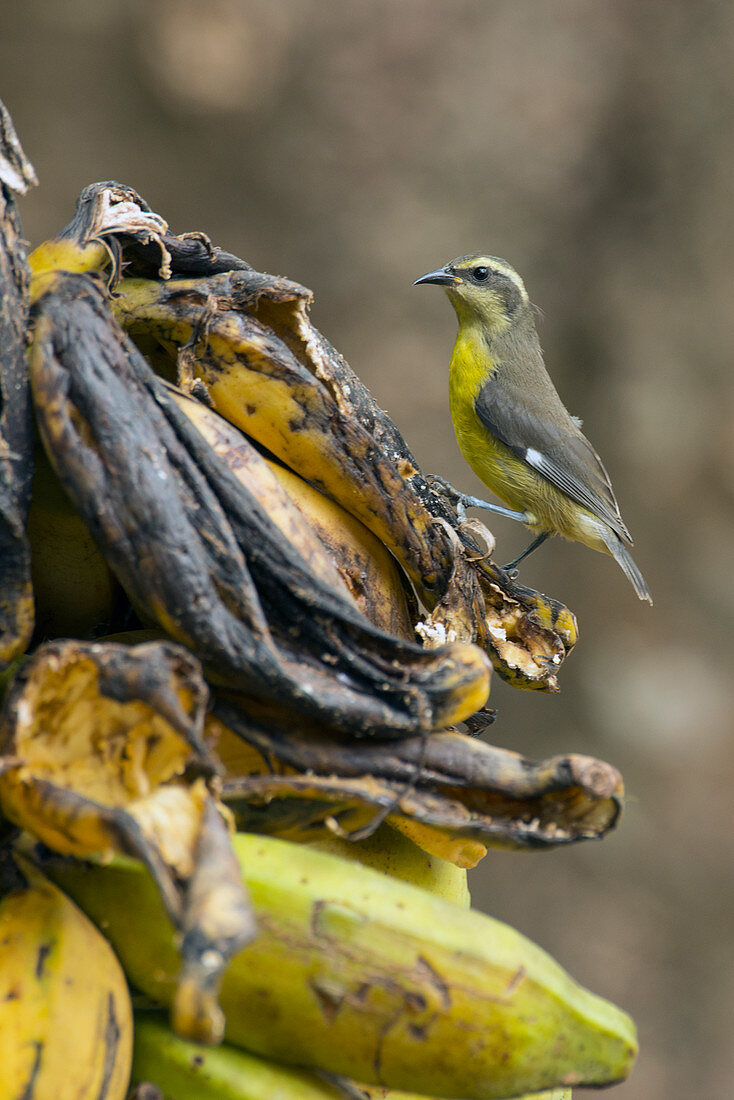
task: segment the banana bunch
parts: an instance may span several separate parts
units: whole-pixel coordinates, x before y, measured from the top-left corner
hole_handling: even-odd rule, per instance
[[[556,962],[514,930],[470,908],[466,871],[495,848],[540,850],[601,837],[616,825],[622,808],[623,779],[611,765],[574,753],[534,762],[479,739],[495,717],[488,705],[491,671],[523,690],[556,691],[559,668],[577,640],[575,617],[557,601],[514,583],[491,559],[493,537],[482,525],[461,523],[437,482],[424,476],[395,425],[307,316],[312,292],[284,278],[262,274],[197,233],[175,236],[133,189],[110,181],[86,187],[70,225],[26,256],[15,201],[36,179],[3,108],[0,119],[0,781],[0,1092],[14,1100],[153,1098],[469,1100],[568,1100],[572,1085],[608,1085],[628,1075],[636,1054],[634,1024],[622,1011],[578,985]]]
[[[275,1061],[430,1096],[491,1100],[555,1086],[608,1084],[627,1075],[636,1051],[634,1026],[623,1012],[578,985],[545,953],[506,925],[371,869],[305,846],[296,852],[289,842],[238,833],[233,842],[261,932],[255,940],[231,960],[220,989],[227,1041]],[[117,860],[105,866],[50,862],[46,871],[105,931],[132,982],[158,1003],[170,1003],[179,962],[173,931],[150,878],[138,862]],[[142,938],[127,913],[134,911],[147,932]]]

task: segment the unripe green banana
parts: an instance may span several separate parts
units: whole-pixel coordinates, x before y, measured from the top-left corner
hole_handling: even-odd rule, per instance
[[[132,1083],[148,1082],[158,1086],[166,1100],[343,1100],[343,1094],[335,1087],[321,1080],[313,1072],[278,1065],[227,1044],[214,1048],[186,1041],[176,1036],[161,1018],[148,1014],[141,1014],[136,1017]]]
[[[465,908],[471,905],[466,870],[444,859],[429,854],[389,824],[382,824],[376,832],[362,840],[354,841],[335,836],[321,840],[309,842],[309,847],[355,862],[421,888],[438,897]]]
[[[225,1036],[229,1041],[270,1058],[392,1088],[416,1090],[432,1096],[490,1100],[561,1086],[609,1084],[628,1076],[637,1051],[634,1024],[624,1012],[578,985],[542,950],[505,924],[353,863],[299,845],[254,835],[239,834],[233,842],[254,907],[261,935],[232,961],[222,983],[220,1002],[226,1017]],[[151,880],[140,864],[120,859],[108,866],[86,866],[69,860],[48,870],[104,929],[134,984],[161,1003],[171,1002],[180,965],[174,935]]]
[[[354,1094],[369,1100],[430,1100],[423,1095],[386,1090],[378,1086],[356,1086],[349,1092],[310,1071],[280,1065],[226,1044],[214,1049],[179,1039],[162,1019],[151,1014],[139,1014],[136,1019],[132,1082],[136,1084],[147,1082],[158,1087],[166,1100],[347,1100]],[[526,1096],[519,1100],[571,1100],[571,1090],[560,1089]]]

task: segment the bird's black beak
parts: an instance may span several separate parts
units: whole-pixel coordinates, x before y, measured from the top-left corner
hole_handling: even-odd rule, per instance
[[[427,284],[435,284],[443,286],[457,286],[462,281],[459,277],[451,273],[445,268],[441,268],[426,274],[415,280],[412,285]]]

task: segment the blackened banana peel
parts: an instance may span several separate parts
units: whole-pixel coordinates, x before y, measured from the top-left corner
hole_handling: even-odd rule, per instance
[[[32,636],[34,616],[30,566],[30,552],[26,530],[33,471],[33,431],[26,359],[26,337],[29,308],[29,272],[14,195],[23,193],[36,182],[34,170],[23,153],[4,105],[0,101],[0,670],[25,650]]]
[[[331,831],[341,835],[365,832],[385,818],[431,854],[473,867],[489,848],[543,849],[601,837],[614,828],[621,812],[624,792],[620,774],[612,765],[575,753],[537,762],[457,732],[436,733],[428,738],[408,738],[388,745],[369,742],[345,745],[304,724],[293,730],[275,711],[251,706],[248,711],[221,696],[215,697],[207,732],[218,737],[217,751],[230,776],[222,783],[222,797],[234,812],[239,828],[300,840],[315,839]]]
[[[40,433],[55,471],[140,614],[154,617],[169,635],[188,646],[221,681],[261,698],[276,700],[348,734],[398,737],[441,728],[480,709],[487,700],[490,668],[480,648],[461,642],[431,651],[375,630],[352,606],[313,576],[256,499],[212,451],[111,316],[102,289],[86,275],[57,274],[36,304],[31,379]]]

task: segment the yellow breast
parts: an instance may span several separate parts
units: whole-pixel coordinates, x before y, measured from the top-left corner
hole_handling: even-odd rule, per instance
[[[487,430],[478,418],[475,409],[475,400],[492,367],[486,348],[480,334],[473,327],[463,326],[457,337],[451,360],[449,378],[449,394],[450,410],[458,444],[466,460],[476,475],[505,503],[516,510],[525,510],[533,498],[533,475],[529,468]]]
[[[595,545],[599,541],[595,534],[586,532],[579,520],[592,516],[531,468],[504,444],[494,437],[479,419],[475,410],[475,402],[480,389],[494,367],[478,327],[463,324],[457,337],[450,365],[449,384],[450,409],[459,447],[473,471],[496,496],[512,509],[529,513],[528,525],[538,530],[548,530]]]

